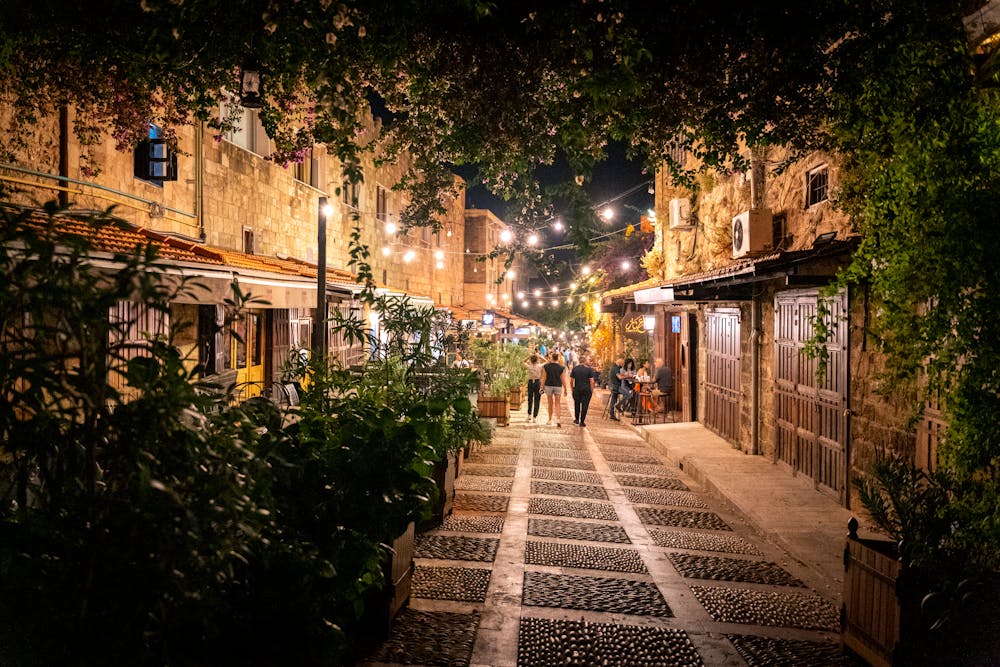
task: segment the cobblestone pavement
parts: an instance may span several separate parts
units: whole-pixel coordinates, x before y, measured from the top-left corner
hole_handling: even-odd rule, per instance
[[[397,617],[390,635],[364,665],[470,665],[474,667],[544,667],[550,665],[605,665],[611,667],[706,665],[854,665],[839,654],[838,611],[832,601],[809,589],[803,566],[752,530],[681,471],[673,467],[629,427],[601,417],[602,404],[595,400],[586,429],[577,427],[564,415],[562,429],[528,422],[524,411],[512,411],[510,427],[496,429],[493,444],[469,455],[457,480],[455,510],[439,527],[417,536],[413,593],[408,607]]]

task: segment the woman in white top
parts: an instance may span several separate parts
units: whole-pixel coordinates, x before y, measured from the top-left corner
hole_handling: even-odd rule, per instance
[[[529,422],[535,422],[540,408],[541,390],[541,383],[545,362],[536,354],[532,354],[524,364],[528,371],[527,395],[528,405],[527,409]]]

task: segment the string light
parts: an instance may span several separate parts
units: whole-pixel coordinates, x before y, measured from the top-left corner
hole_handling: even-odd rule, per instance
[[[514,280],[516,277],[516,272],[512,269],[511,269],[506,272],[506,278],[509,280]]]
[[[553,229],[560,232],[564,230],[564,225],[561,220],[557,219],[553,224]]]
[[[436,264],[436,268],[440,270],[440,269],[444,269],[445,265],[443,261],[437,261]]]
[[[534,292],[534,296],[536,297],[540,297],[542,292],[542,290],[540,289],[535,289]]]
[[[527,242],[529,246],[533,246],[537,245],[539,241],[539,237],[537,233],[533,233],[527,237]]]
[[[390,221],[385,223],[384,229],[386,234],[390,235],[394,235],[398,230],[397,225],[393,222]]]
[[[386,257],[390,256],[392,252],[391,248],[388,246],[383,246],[381,250],[382,256]]]
[[[513,233],[509,229],[505,229],[500,233],[499,238],[502,243],[510,243],[513,239]]]
[[[415,259],[416,255],[415,250],[408,250],[403,256],[403,261],[407,263],[411,262]]]
[[[623,271],[628,271],[631,267],[631,263],[627,260],[623,260],[620,266]]]
[[[435,251],[434,256],[436,260],[443,260],[445,255],[444,251],[439,249],[439,250]]]
[[[614,210],[610,207],[605,207],[601,212],[601,217],[606,222],[610,222],[614,217]]]
[[[525,294],[524,291],[518,291],[517,293],[517,297],[519,300],[523,300],[525,298]]]
[[[584,265],[581,269],[581,273],[586,276],[590,274],[591,273],[591,269],[589,265]]]
[[[529,306],[529,302],[526,300],[522,300],[521,303],[521,307],[525,309],[527,309]]]

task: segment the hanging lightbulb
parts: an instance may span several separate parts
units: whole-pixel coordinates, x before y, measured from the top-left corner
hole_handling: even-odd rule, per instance
[[[450,238],[453,236],[453,233],[451,229],[449,228],[447,231],[446,235],[449,239]]]
[[[394,235],[398,230],[397,225],[393,222],[390,221],[385,223],[384,229],[386,234],[390,235]]]
[[[535,289],[534,292],[534,296],[539,297],[541,296],[542,290],[540,289]]]
[[[551,301],[553,307],[557,307],[559,305],[559,301],[556,299],[555,299]]]
[[[510,243],[513,239],[513,234],[509,229],[505,229],[500,233],[499,238],[502,243]]]
[[[512,269],[511,269],[506,272],[506,278],[509,280],[514,280],[516,277],[516,272]]]
[[[553,224],[553,229],[560,232],[564,230],[564,225],[561,220],[557,219]]]
[[[577,283],[575,282],[571,282],[569,285],[569,289],[571,290],[575,290],[577,286]]]
[[[384,257],[387,257],[391,255],[391,248],[388,246],[384,246],[381,248],[381,252]]]
[[[614,217],[614,211],[611,207],[607,207],[602,210],[600,215],[602,219],[606,222],[610,222]]]
[[[494,294],[490,293],[486,295],[486,300],[491,303],[495,300]]]
[[[510,301],[510,295],[506,293],[505,292],[502,296],[503,301],[506,302]]]
[[[521,306],[522,308],[527,309],[529,306],[530,305],[528,301],[526,300],[522,300],[521,302]]]
[[[440,250],[436,250],[434,255],[436,260],[443,260],[445,255],[444,256],[444,251],[439,249]]]
[[[440,269],[444,269],[445,266],[443,261],[437,261],[436,264],[436,268],[440,270]]]
[[[587,265],[586,265],[582,267],[581,272],[585,276],[590,274],[591,272],[591,268]]]
[[[539,299],[537,302],[538,307],[543,305],[543,301]]]
[[[525,294],[524,291],[518,291],[517,294],[517,299],[522,300],[525,298]]]
[[[629,261],[627,260],[623,260],[620,265],[622,270],[624,271],[628,271],[629,270],[631,266]]]
[[[527,242],[529,246],[533,246],[537,245],[539,241],[539,237],[537,233],[532,233],[527,237]]]
[[[411,249],[406,252],[403,257],[403,261],[407,263],[411,262],[415,259],[416,255],[415,251]]]
[[[558,286],[554,285],[553,285],[551,289],[552,292],[554,293],[558,293]]]

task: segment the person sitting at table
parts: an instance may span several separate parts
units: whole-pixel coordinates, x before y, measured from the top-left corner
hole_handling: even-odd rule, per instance
[[[648,360],[644,360],[637,372],[636,376],[636,380],[641,383],[644,382],[651,382],[652,378],[650,366],[650,362]]]
[[[635,369],[635,364],[634,360],[630,358],[626,358],[621,368],[621,381],[620,388],[621,398],[618,404],[617,408],[619,412],[626,412],[630,410],[634,393]]]

